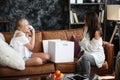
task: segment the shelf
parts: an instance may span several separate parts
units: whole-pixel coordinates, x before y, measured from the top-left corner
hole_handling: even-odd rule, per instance
[[[104,5],[104,3],[72,3],[69,5]]]
[[[72,23],[69,25],[84,25],[84,22],[80,22],[78,23]]]
[[[10,21],[6,20],[0,20],[0,23],[8,23]]]
[[[103,21],[105,22],[101,23],[103,30],[102,28],[103,32],[104,36],[103,35],[105,41],[106,31],[106,10],[107,0],[102,0],[102,2],[97,3],[93,2],[95,3],[70,3],[70,0],[69,3],[69,19],[70,23],[69,21],[69,26],[70,30],[72,28],[78,28],[84,26],[84,15],[87,11],[91,11],[91,10],[97,13],[100,18],[101,16],[101,19],[105,20]],[[78,21],[81,21],[78,23],[72,23],[70,22],[74,22],[75,19],[76,21],[76,17],[77,15]],[[72,14],[75,13],[76,13],[76,16]]]

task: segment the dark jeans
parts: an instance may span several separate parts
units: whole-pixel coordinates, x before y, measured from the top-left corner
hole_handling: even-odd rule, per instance
[[[91,65],[94,66],[96,66],[95,60],[93,56],[88,54],[84,54],[84,55],[80,57],[80,58],[77,62],[77,73],[78,73],[84,76],[89,78],[90,75]]]

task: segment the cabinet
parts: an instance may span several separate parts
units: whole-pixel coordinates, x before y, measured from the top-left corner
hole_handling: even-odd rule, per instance
[[[101,0],[100,2],[96,2],[99,0],[95,0],[95,2],[93,2],[89,0],[88,0],[85,2],[84,3],[85,0],[83,0],[83,3],[78,3],[76,2],[80,0],[69,0],[69,25],[68,29],[70,29],[79,28],[84,26],[84,16],[87,11],[94,11],[98,14],[101,25],[103,32],[103,37],[105,41],[106,27],[106,8],[107,0]]]

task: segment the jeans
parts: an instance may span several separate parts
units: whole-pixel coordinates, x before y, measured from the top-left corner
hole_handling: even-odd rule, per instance
[[[80,57],[80,58],[77,62],[77,73],[78,73],[88,78],[89,78],[90,75],[91,65],[94,66],[96,66],[95,60],[93,56],[89,54],[84,54],[84,55]]]

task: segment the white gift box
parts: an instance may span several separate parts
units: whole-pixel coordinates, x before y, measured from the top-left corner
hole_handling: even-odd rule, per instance
[[[60,39],[53,39],[49,40],[43,40],[43,51],[44,53],[48,53],[48,41],[60,41]]]
[[[51,61],[57,63],[69,62],[73,62],[74,60],[74,42],[70,41],[66,41],[62,40],[60,41],[48,41],[48,55],[49,53],[51,57]]]

